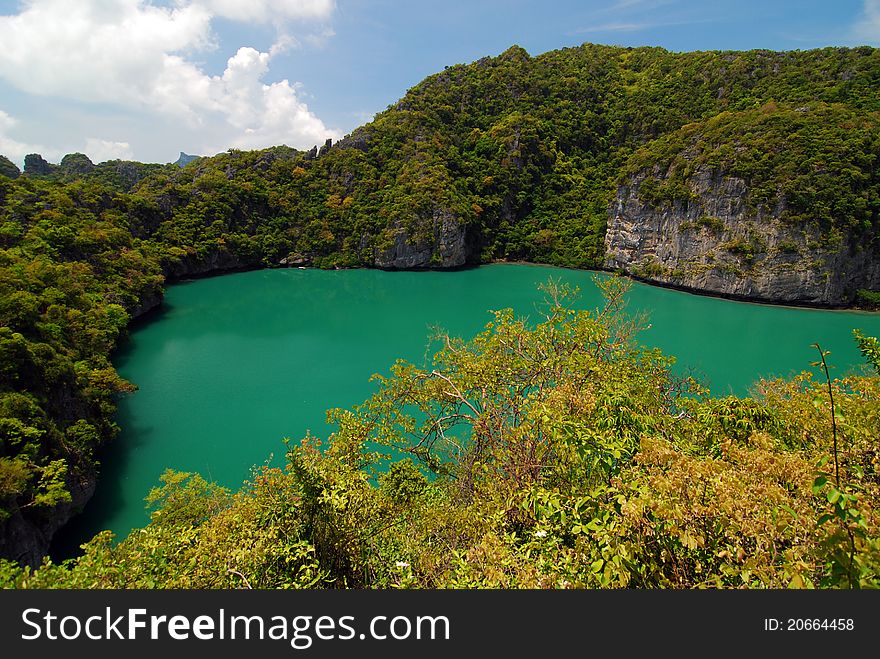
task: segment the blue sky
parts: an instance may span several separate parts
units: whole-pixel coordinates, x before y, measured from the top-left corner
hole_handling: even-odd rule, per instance
[[[282,143],[303,149],[342,136],[400,98],[406,90],[445,66],[498,54],[516,42],[533,54],[586,42],[635,46],[659,46],[676,51],[764,48],[786,50],[831,46],[880,45],[880,0],[579,0],[448,0],[444,2],[377,0],[31,0],[20,2],[0,0],[0,152],[20,163],[26,153],[39,152],[55,163],[67,152],[82,151],[95,160],[130,158],[150,162],[172,162],[180,151],[207,155],[231,148],[256,148]]]

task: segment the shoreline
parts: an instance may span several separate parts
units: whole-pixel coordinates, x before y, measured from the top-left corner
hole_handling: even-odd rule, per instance
[[[826,304],[804,301],[794,301],[778,300],[708,290],[649,279],[623,271],[604,267],[584,268],[528,261],[496,259],[485,263],[468,264],[447,268],[430,267],[420,268],[384,268],[372,266],[338,267],[332,270],[377,270],[387,272],[418,272],[422,271],[451,272],[468,270],[491,265],[513,265],[556,268],[562,270],[610,274],[616,274],[645,285],[699,296],[749,304],[827,311],[843,311],[871,315],[880,313],[880,309],[873,309],[857,306]],[[322,270],[313,266],[269,266],[261,265],[251,266],[244,265],[236,267],[224,268],[167,277],[163,287],[217,276],[262,270],[297,269]],[[132,314],[130,322],[148,318],[164,301],[164,290],[158,299],[140,307]]]

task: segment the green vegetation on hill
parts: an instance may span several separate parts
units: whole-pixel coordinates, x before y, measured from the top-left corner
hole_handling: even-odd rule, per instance
[[[130,220],[136,211],[129,198],[113,196],[110,190],[93,183],[54,184],[23,175],[13,183],[0,178],[0,353],[0,524],[14,514],[32,515],[38,520],[50,515],[56,506],[71,501],[71,493],[95,481],[95,449],[116,433],[114,394],[132,389],[116,373],[108,359],[130,319],[129,312],[143,300],[160,294],[163,278],[154,253],[131,235]]]
[[[81,154],[70,154],[56,166],[31,153],[22,176],[8,161],[0,160],[0,554],[32,562],[46,548],[12,545],[11,524],[52,529],[52,520],[83,503],[96,476],[95,450],[114,435],[114,396],[133,388],[114,371],[109,358],[132,316],[159,301],[165,279],[235,268],[275,266],[284,260],[324,267],[370,266],[402,236],[409,243],[436,241],[438,217],[463,229],[469,264],[504,258],[580,267],[601,265],[607,210],[622,170],[672,164],[685,178],[694,164],[681,155],[729,169],[752,180],[754,205],[784,201],[793,221],[818,223],[829,233],[861,232],[864,240],[876,240],[880,206],[876,168],[880,78],[880,51],[868,48],[779,53],[764,51],[672,54],[661,49],[585,45],[532,57],[516,46],[495,58],[450,67],[415,86],[399,102],[331,148],[310,154],[285,147],[200,158],[181,167],[112,161],[95,165]],[[685,415],[667,432],[673,410],[652,399],[648,379],[663,370],[646,354],[613,376],[653,420],[635,435],[672,442],[673,450],[691,457],[693,432]],[[534,552],[504,535],[497,494],[484,500],[469,491],[463,500],[434,482],[424,488],[452,518],[437,521],[454,526],[454,515],[469,516],[470,500],[488,506],[484,523],[502,525],[475,529],[469,537],[482,539],[467,551]],[[389,516],[397,505],[343,460],[339,465],[302,449],[292,475],[266,475],[268,488],[295,478],[294,490],[335,469]],[[306,543],[283,551],[315,551],[324,576],[330,537],[345,545],[350,526],[327,527],[325,501],[296,495],[294,523],[318,525],[289,535]],[[164,497],[208,488],[220,511],[265,492],[259,488],[232,497],[190,478],[185,486],[172,478]],[[754,405],[769,405],[781,415],[806,393],[772,403],[707,401],[701,414],[722,424],[727,404],[750,415]],[[610,420],[589,415],[575,404],[557,422],[599,428]],[[668,576],[628,576],[629,583],[686,585],[700,582],[694,575],[674,581]],[[328,572],[335,583],[355,583],[353,574],[364,567],[347,554],[337,557],[353,567]],[[132,547],[131,581],[140,583],[135,563],[150,566],[135,537],[120,547]],[[106,547],[93,556],[127,566],[123,556]],[[582,504],[593,515],[615,505],[603,499]],[[841,383],[841,398],[874,389]],[[585,469],[557,455],[551,469]],[[629,434],[622,459],[634,456],[637,437]],[[372,567],[368,584],[393,583]],[[172,535],[181,529],[154,523],[153,532]],[[580,555],[573,538],[565,536],[571,560]],[[559,514],[570,520],[573,501],[565,501]],[[543,583],[534,574],[508,583]],[[238,524],[221,513],[210,524]],[[585,574],[572,574],[571,583],[592,583]],[[437,253],[418,265],[428,267],[440,261]],[[428,518],[412,517],[429,534]],[[584,377],[570,362],[568,378]],[[214,528],[194,523],[192,534]],[[301,518],[299,505],[314,506]]]
[[[771,101],[758,108],[735,113],[723,112],[706,121],[690,124],[639,149],[630,160],[625,171],[630,175],[650,169],[662,174],[663,182],[649,176],[639,189],[641,198],[656,205],[688,200],[690,192],[687,182],[697,169],[724,172],[744,179],[749,187],[748,204],[768,215],[781,206],[780,218],[785,222],[815,225],[827,235],[847,233],[871,241],[880,237],[880,172],[877,167],[880,150],[880,113],[859,111],[849,106],[812,103],[797,107],[782,107]]]
[[[13,179],[17,178],[21,172],[17,165],[3,155],[0,155],[0,175]]]
[[[148,164],[132,161],[113,160],[95,164],[83,153],[74,153],[65,155],[58,166],[48,163],[38,154],[31,154],[26,158],[25,173],[59,183],[85,182],[100,183],[112,189],[113,192],[128,192],[149,175],[168,169],[168,165]]]

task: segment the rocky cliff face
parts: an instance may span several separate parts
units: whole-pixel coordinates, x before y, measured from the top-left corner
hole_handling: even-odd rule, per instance
[[[257,263],[247,263],[237,255],[223,248],[209,250],[205,255],[186,255],[178,261],[167,265],[164,273],[167,279],[173,280],[222,272],[246,269],[250,267],[256,267]]]
[[[374,259],[374,266],[383,269],[453,268],[462,266],[469,262],[470,252],[468,243],[466,226],[450,211],[443,209],[435,209],[432,216],[419,222],[419,234],[415,237],[411,236],[407,230],[400,226],[393,226],[387,231],[392,242],[390,247],[378,251]]]
[[[21,173],[19,167],[5,156],[0,155],[0,174],[11,179],[17,178]]]
[[[24,167],[24,173],[35,175],[48,175],[54,172],[56,167],[47,162],[40,154],[29,154],[25,156]]]
[[[84,154],[80,153],[72,153],[64,156],[59,164],[58,169],[64,173],[73,176],[80,176],[88,174],[95,170],[95,164]]]
[[[647,281],[711,294],[767,302],[829,306],[852,304],[859,289],[880,289],[880,249],[876,244],[872,247],[854,237],[822,235],[818,228],[787,224],[780,216],[785,207],[779,206],[768,213],[751,209],[747,205],[748,186],[744,180],[706,169],[696,171],[688,180],[692,198],[655,207],[640,198],[640,187],[649,175],[662,183],[667,174],[656,170],[636,175],[619,189],[608,213],[608,227],[605,239],[605,267],[622,270]]]
[[[55,533],[80,511],[92,496],[96,485],[96,474],[92,473],[68,478],[68,488],[71,494],[71,501],[61,504],[37,517],[25,517],[19,509],[0,525],[0,555],[34,567],[39,566],[44,556],[48,553],[51,541]]]
[[[252,269],[261,266],[258,262],[248,261],[223,248],[213,249],[202,255],[187,255],[175,262],[167,264],[164,269],[164,275],[167,283],[188,278]],[[158,291],[147,295],[140,300],[138,305],[129,311],[132,318],[137,318],[157,307],[161,304],[163,297],[162,293]]]

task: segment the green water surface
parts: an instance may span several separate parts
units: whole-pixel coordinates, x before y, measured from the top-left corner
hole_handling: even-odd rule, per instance
[[[525,265],[495,265],[455,272],[385,272],[373,270],[322,271],[293,269],[253,271],[171,285],[159,312],[135,328],[114,361],[122,376],[139,385],[139,390],[120,401],[118,419],[123,431],[102,457],[102,475],[95,495],[82,515],[59,534],[53,554],[63,558],[98,530],[109,529],[121,535],[149,521],[143,499],[165,468],[197,472],[233,489],[248,477],[252,465],[283,461],[284,437],[299,439],[308,431],[326,438],[325,409],[358,405],[376,389],[369,379],[374,372],[385,372],[398,356],[423,364],[431,326],[440,326],[456,335],[471,337],[489,321],[488,310],[512,306],[518,315],[537,317],[541,295],[536,287],[551,276],[581,287],[581,306],[592,309],[601,303],[592,279],[594,273]],[[836,376],[862,363],[850,331],[860,327],[866,334],[880,336],[880,315],[745,304],[636,284],[629,293],[630,310],[649,312],[651,327],[641,334],[641,341],[678,357],[680,366],[698,373],[715,394],[746,394],[750,385],[761,376],[785,376],[808,368],[818,354],[810,345],[817,341],[831,351]]]

